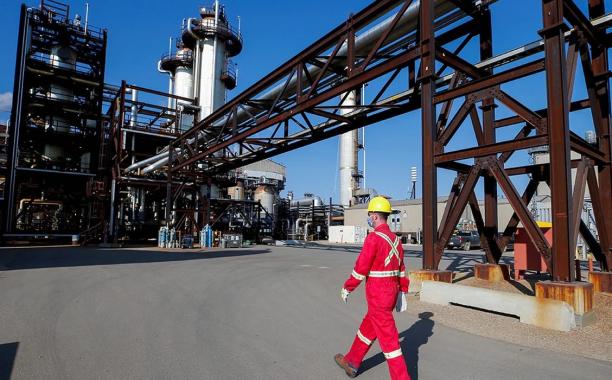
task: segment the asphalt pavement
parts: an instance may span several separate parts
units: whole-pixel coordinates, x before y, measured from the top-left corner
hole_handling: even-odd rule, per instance
[[[343,379],[347,377],[333,362],[333,354],[347,351],[365,311],[363,288],[350,295],[348,305],[339,301],[339,289],[351,270],[358,250],[259,246],[254,248],[211,252],[183,251],[162,252],[151,249],[38,248],[0,250],[0,379]],[[417,317],[405,313],[396,315],[403,351],[413,379],[610,379],[612,363],[521,346],[465,333],[436,323],[435,317],[426,312]],[[387,366],[376,342],[362,367],[361,379],[388,379]],[[460,268],[471,266],[481,255],[448,255],[442,265]],[[409,268],[419,268],[419,253],[406,254]]]

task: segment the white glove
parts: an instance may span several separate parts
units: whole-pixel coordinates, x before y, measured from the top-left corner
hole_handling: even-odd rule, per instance
[[[396,311],[398,312],[402,312],[406,311],[407,308],[406,293],[402,292],[399,292],[397,297],[396,304]]]
[[[342,287],[340,294],[341,298],[344,303],[347,303],[348,297],[350,293],[349,291],[343,288]]]

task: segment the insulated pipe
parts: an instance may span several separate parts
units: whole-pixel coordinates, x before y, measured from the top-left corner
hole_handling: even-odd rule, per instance
[[[171,94],[173,93],[174,73],[171,71],[162,69],[161,66],[161,61],[162,60],[158,61],[157,68],[158,72],[163,73],[167,73],[169,76],[169,86],[168,93]],[[168,99],[168,106],[167,104],[168,109],[172,109],[173,108],[173,104],[172,99],[170,96]]]
[[[391,16],[373,27],[356,37],[354,48],[357,56],[366,54],[387,29],[393,22],[395,16]],[[388,36],[387,41],[392,42],[404,36],[409,32],[416,30],[418,24],[420,1],[414,1],[405,12],[398,22],[392,33]],[[437,17],[447,13],[451,10],[457,7],[448,0],[435,0],[434,8],[434,12]],[[286,84],[282,83],[257,98],[262,100],[274,100],[283,90]],[[164,165],[168,162],[168,153],[164,152],[154,156],[161,161],[154,166],[152,165],[143,170],[143,173],[148,173]],[[254,111],[246,106],[247,110],[239,109],[237,113],[238,124],[242,121],[249,117],[247,111]],[[322,69],[318,66],[312,65],[308,70],[311,77],[316,77]],[[285,92],[290,93],[297,88],[297,78],[293,78],[290,82]],[[346,41],[338,51],[337,56],[346,56],[348,48]],[[187,24],[187,30],[190,35],[195,36],[191,28],[191,17]],[[344,61],[338,58],[338,64],[344,67]],[[187,143],[191,143],[196,139],[190,139]],[[304,76],[305,84],[308,76]],[[145,166],[147,164],[143,164],[137,167]]]
[[[356,187],[355,175],[358,169],[358,159],[357,155],[358,147],[358,134],[359,130],[355,129],[340,135],[339,148],[340,153],[339,164],[339,184],[340,202],[343,206],[347,207],[351,205]],[[342,106],[356,106],[358,103],[357,91],[352,91],[342,96]],[[340,108],[340,114],[345,115],[354,112],[355,108]]]
[[[131,98],[132,102],[131,109],[131,114],[130,127],[137,127],[138,109],[137,103],[138,99],[138,91],[134,89],[131,89]]]
[[[160,156],[165,154],[167,156],[168,152],[165,152],[149,158],[145,159],[127,167],[123,170],[127,173],[133,171],[141,167],[155,162],[158,161]],[[181,149],[175,148],[175,152],[178,153]]]

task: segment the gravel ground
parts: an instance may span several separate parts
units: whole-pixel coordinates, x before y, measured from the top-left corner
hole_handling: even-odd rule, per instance
[[[597,318],[596,322],[586,327],[568,332],[553,331],[539,328],[521,323],[516,319],[474,310],[457,306],[440,306],[425,304],[417,300],[418,297],[411,297],[414,304],[414,312],[418,314],[421,309],[440,308],[436,316],[440,323],[474,334],[524,345],[531,347],[551,349],[556,351],[576,354],[595,359],[612,361],[612,295],[603,293],[595,293],[593,300],[593,310]],[[495,283],[469,277],[459,281],[460,285],[473,286],[514,293],[524,293],[523,289],[532,289],[532,283],[526,280]]]
[[[515,318],[475,310],[458,306],[442,306],[423,303],[418,300],[418,294],[412,294],[411,300],[411,313],[418,314],[424,310],[434,311],[436,321],[448,326],[470,333],[536,348],[543,348],[565,353],[576,354],[595,359],[612,361],[612,294],[595,293],[593,310],[596,316],[596,321],[589,326],[569,332],[562,332],[544,329],[521,323]],[[533,294],[533,281],[528,280],[500,282],[490,282],[474,278],[468,273],[462,273],[455,279],[455,283],[468,286],[472,286],[520,294]]]

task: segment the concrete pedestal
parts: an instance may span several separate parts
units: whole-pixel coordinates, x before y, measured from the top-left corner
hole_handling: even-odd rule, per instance
[[[588,280],[593,286],[593,290],[596,292],[612,293],[612,272],[588,272]]]
[[[476,264],[474,268],[474,274],[476,278],[492,282],[497,282],[506,281],[510,279],[510,272],[509,265],[505,264]]]
[[[593,305],[593,284],[589,283],[579,282],[568,283],[564,282],[557,282],[546,281],[536,283],[536,298],[541,299],[552,299],[565,302],[573,308],[576,315],[576,323],[578,327],[583,327],[595,320],[595,316],[592,311]]]

